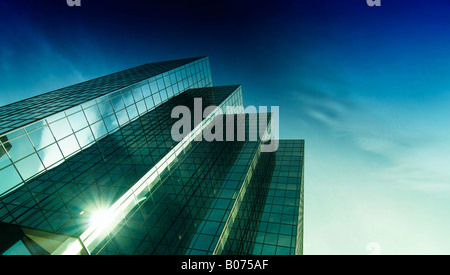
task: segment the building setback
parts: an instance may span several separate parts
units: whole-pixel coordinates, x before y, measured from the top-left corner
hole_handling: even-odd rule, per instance
[[[227,106],[243,106],[242,86],[238,85],[213,86],[208,57],[201,57],[147,64],[40,95],[15,103],[0,107],[0,254],[54,254],[199,255],[219,254],[238,255],[285,255],[302,254],[303,240],[303,188],[304,140],[279,140],[279,148],[274,152],[260,151],[265,140],[249,138],[248,133],[262,126],[248,114],[225,114]],[[192,121],[191,130],[181,141],[175,141],[171,132],[176,119],[172,118],[172,110],[179,105],[194,110],[194,98],[202,98],[202,111],[209,106],[218,106],[200,122]],[[234,120],[234,128],[224,130],[233,132],[234,141],[208,141],[197,138],[219,120]],[[244,129],[247,137],[243,142],[236,136],[240,129]],[[271,133],[271,127],[266,127],[263,132]],[[273,118],[269,112],[266,123]]]

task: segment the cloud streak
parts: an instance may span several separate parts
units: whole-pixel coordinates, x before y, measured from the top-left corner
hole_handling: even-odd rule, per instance
[[[440,125],[432,125],[437,124],[424,113],[431,107],[440,116],[448,116],[448,111],[440,106],[431,106],[422,109],[416,108],[413,114],[404,110],[405,106],[393,106],[388,102],[348,94],[340,97],[330,92],[302,92],[293,93],[297,100],[301,114],[301,120],[317,127],[324,127],[329,135],[327,139],[330,144],[337,144],[336,137],[344,137],[350,140],[353,148],[359,150],[360,154],[379,162],[379,166],[373,168],[373,180],[386,183],[397,188],[433,192],[450,192],[450,173],[447,169],[450,165],[450,148],[447,144],[447,131],[443,132]],[[419,129],[426,123],[432,124],[426,129]]]

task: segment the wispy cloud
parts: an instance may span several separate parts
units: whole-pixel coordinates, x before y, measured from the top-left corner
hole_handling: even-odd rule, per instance
[[[348,94],[341,96],[328,92],[302,92],[295,93],[302,114],[300,118],[308,123],[324,127],[329,133],[328,137],[330,144],[336,144],[336,137],[345,137],[349,139],[356,149],[366,156],[372,154],[380,165],[371,169],[375,172],[369,177],[376,177],[373,179],[401,188],[432,192],[450,191],[450,172],[448,168],[450,164],[450,146],[446,144],[449,131],[442,132],[442,126],[433,119],[440,116],[445,117],[448,113],[445,107],[437,105],[417,108],[412,112],[407,111],[407,106],[397,105],[372,98],[365,98]],[[429,117],[428,109],[432,107],[437,116]]]

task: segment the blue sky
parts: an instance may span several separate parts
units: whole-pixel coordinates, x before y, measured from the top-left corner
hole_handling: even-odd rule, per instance
[[[382,0],[382,7],[368,7],[365,0],[257,1],[216,1],[196,0],[187,4],[182,1],[118,1],[82,0],[82,6],[69,8],[63,0],[3,1],[0,7],[0,106],[45,92],[148,62],[209,55],[214,85],[242,84],[245,105],[280,106],[280,134],[282,138],[306,138],[305,189],[305,230],[304,249],[306,254],[369,254],[368,243],[378,243],[382,254],[450,254],[450,222],[448,215],[450,208],[450,145],[449,141],[450,69],[450,2],[443,0],[424,1]]]

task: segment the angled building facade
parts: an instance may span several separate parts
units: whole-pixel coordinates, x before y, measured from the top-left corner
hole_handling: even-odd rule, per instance
[[[208,57],[186,59],[147,64],[0,107],[0,254],[70,254],[183,255],[187,254],[272,255],[302,254],[303,238],[303,182],[304,140],[280,140],[276,152],[264,152],[260,149],[267,141],[261,138],[240,140],[236,135],[243,129],[246,136],[255,129],[270,134],[270,127],[260,128],[273,118],[270,113],[255,121],[251,115],[243,113],[226,114],[226,106],[244,106],[241,85],[213,86]],[[194,111],[195,99],[202,99],[201,120],[192,121],[188,132],[178,141],[173,138],[173,127],[176,121],[171,114],[175,107],[182,106]],[[235,138],[231,141],[197,139],[206,131],[210,132],[218,120],[234,122],[230,134]]]

